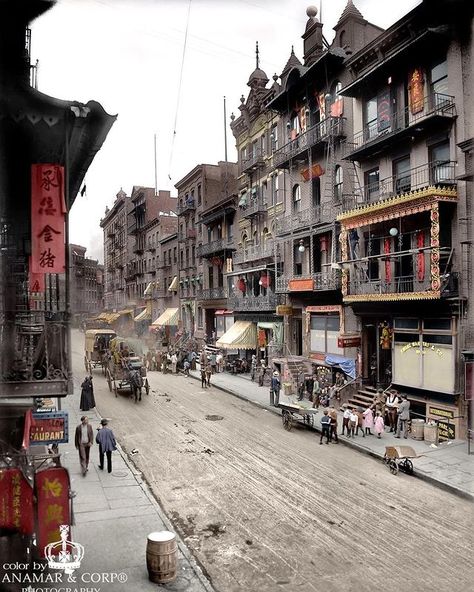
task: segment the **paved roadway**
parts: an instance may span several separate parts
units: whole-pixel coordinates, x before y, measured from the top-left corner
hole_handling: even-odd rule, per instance
[[[195,379],[149,372],[152,391],[137,404],[124,396],[114,397],[97,369],[94,374],[96,404],[101,415],[110,418],[110,424],[125,451],[139,450],[131,457],[150,485],[154,494],[219,592],[291,592],[392,591],[429,592],[448,589],[458,592],[471,592],[474,579],[474,531],[472,503],[403,474],[393,476],[382,463],[341,445],[320,446],[318,437],[303,428],[285,432],[278,416],[213,388],[203,391]],[[73,370],[83,376],[83,334],[73,333]]]

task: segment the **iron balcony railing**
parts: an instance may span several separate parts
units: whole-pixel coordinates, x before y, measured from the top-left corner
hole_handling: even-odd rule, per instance
[[[277,294],[271,293],[270,294],[257,296],[242,296],[244,297],[233,296],[228,299],[228,306],[231,310],[238,311],[270,311],[275,310],[276,306],[280,303],[280,298]]]
[[[227,293],[225,287],[221,286],[223,287],[218,287],[198,290],[195,297],[199,300],[218,300],[227,298]]]
[[[262,244],[249,246],[245,247],[240,251],[234,254],[233,259],[234,264],[239,264],[265,258],[274,257],[274,249],[275,247],[274,242],[269,240]]]
[[[416,276],[411,275],[409,276],[394,277],[390,282],[382,279],[373,279],[369,280],[351,279],[349,282],[349,289],[348,294],[353,295],[384,294],[405,293],[420,292],[429,290],[431,285],[431,281],[429,277],[419,281]]]
[[[241,216],[244,218],[249,218],[258,214],[266,212],[267,208],[267,205],[262,198],[255,198],[257,199],[250,198],[247,205],[241,207]]]
[[[337,271],[332,272],[321,272],[310,274],[298,275],[294,274],[281,276],[276,278],[276,293],[285,293],[299,290],[296,288],[292,289],[290,282],[293,280],[309,280],[311,283],[311,291],[321,291],[338,290],[341,286],[341,275]]]
[[[178,235],[178,240],[183,241],[187,241],[185,240],[190,239],[192,240],[196,239],[197,233],[196,229],[189,228],[187,229],[179,232]]]
[[[196,252],[196,257],[204,257],[211,256],[216,253],[221,252],[225,250],[235,250],[233,243],[221,238],[204,244],[197,247]]]
[[[285,235],[293,231],[314,225],[333,222],[340,211],[341,207],[330,204],[322,204],[303,210],[294,212],[290,215],[277,218],[275,230],[277,236]]]
[[[344,118],[331,116],[309,128],[306,132],[302,133],[279,149],[273,153],[273,163],[275,167],[279,166],[302,153],[310,148],[328,140],[333,137],[340,137],[344,135]]]
[[[183,214],[189,211],[194,211],[196,208],[195,201],[193,200],[188,200],[183,203],[183,204],[178,206],[177,210],[178,216]]]
[[[258,149],[253,151],[253,153],[243,160],[241,166],[241,171],[246,172],[250,170],[262,167],[265,165],[265,161],[264,156],[265,158],[264,150]]]
[[[344,210],[350,210],[362,205],[379,201],[415,190],[430,186],[455,186],[457,182],[456,179],[456,162],[452,161],[443,161],[439,160],[430,162],[410,169],[398,175],[393,175],[373,183],[365,185],[355,189],[354,194],[350,195],[344,195],[343,200],[343,204]]]
[[[356,156],[357,152],[369,147],[372,144],[379,144],[384,141],[389,141],[393,135],[419,124],[423,121],[435,117],[444,117],[451,118],[456,115],[455,101],[453,96],[437,93],[432,93],[425,96],[419,104],[419,111],[416,113],[412,113],[413,106],[398,110],[390,114],[385,118],[378,117],[378,119],[366,124],[361,131],[353,135],[351,139],[345,143],[344,157]]]
[[[36,303],[40,306],[47,306],[51,310],[19,311],[2,311],[2,329],[0,333],[0,344],[2,351],[0,362],[0,390],[2,396],[47,397],[64,396],[68,394],[68,337],[68,325],[65,303],[57,299],[56,288],[62,292],[61,286],[55,285],[47,287],[45,295]]]

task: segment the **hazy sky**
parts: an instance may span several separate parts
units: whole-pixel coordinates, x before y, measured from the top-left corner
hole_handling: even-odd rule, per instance
[[[239,114],[240,95],[248,95],[247,81],[255,66],[255,41],[259,42],[261,67],[270,79],[274,73],[281,74],[293,46],[296,54],[302,61],[303,43],[301,38],[307,21],[306,8],[313,2],[306,0],[59,0],[57,5],[32,24],[32,62],[39,58],[38,87],[41,92],[63,99],[84,101],[98,100],[109,114],[118,114],[118,118],[86,176],[87,196],[77,198],[71,213],[71,241],[86,246],[88,256],[103,260],[103,237],[99,222],[107,205],[111,206],[120,187],[129,195],[133,185],[154,186],[154,134],[157,135],[158,189],[170,189],[175,196],[174,184],[198,164],[224,160],[223,96],[227,96],[227,122],[231,113]],[[385,29],[422,0],[355,0],[355,4],[367,20]],[[323,0],[322,19],[325,37],[331,42],[334,33],[333,29],[348,0]],[[234,139],[228,126],[228,160],[237,160]],[[178,110],[178,92],[187,22],[188,33]],[[176,135],[172,141],[176,113]]]

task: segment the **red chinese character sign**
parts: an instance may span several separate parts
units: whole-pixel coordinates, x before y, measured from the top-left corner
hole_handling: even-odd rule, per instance
[[[19,468],[2,468],[0,471],[0,528],[17,531],[23,534],[32,534],[34,524],[33,501],[33,492],[32,488],[27,481]]]
[[[65,215],[66,211],[64,199],[64,168],[54,164],[33,164],[32,169],[31,211],[32,247],[31,266],[30,270],[32,274],[61,273],[65,272]]]
[[[59,467],[47,469],[39,472],[35,475],[35,482],[37,501],[38,525],[38,548],[43,557],[44,555],[44,549],[47,544],[60,540],[60,525],[71,525],[71,519],[69,493],[70,488],[69,475],[67,469]]]

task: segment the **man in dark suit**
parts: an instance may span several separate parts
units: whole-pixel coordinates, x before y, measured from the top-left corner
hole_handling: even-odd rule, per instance
[[[107,467],[108,473],[112,473],[112,452],[116,450],[116,441],[112,430],[107,427],[108,421],[105,419],[101,419],[101,426],[98,430],[96,437],[96,441],[99,445],[99,467],[102,471],[104,467],[104,453],[107,458]]]
[[[93,443],[93,432],[92,427],[88,422],[88,418],[85,416],[81,416],[81,423],[76,427],[75,436],[75,446],[79,453],[80,462],[82,470],[82,475],[85,476],[88,470],[89,459],[90,453],[90,449]]]

